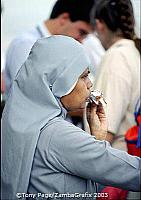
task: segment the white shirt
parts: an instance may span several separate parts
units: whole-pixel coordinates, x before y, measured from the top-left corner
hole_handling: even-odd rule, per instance
[[[104,56],[105,52],[105,50],[102,45],[99,39],[93,34],[89,34],[83,41],[84,46],[89,55],[91,62],[94,67],[92,73],[92,74],[96,75],[95,74],[99,67],[99,65],[103,56]]]
[[[96,90],[97,89],[102,91],[106,99],[107,103],[108,128],[108,131],[115,134],[115,139],[113,143],[113,147],[124,150],[126,150],[126,144],[124,138],[126,131],[135,124],[134,116],[135,106],[139,98],[140,94],[140,55],[137,49],[136,49],[133,40],[121,39],[111,46],[107,51],[100,65],[100,69],[97,75],[96,80],[94,85]]]
[[[6,93],[6,100],[13,80],[15,76],[20,68],[27,58],[32,47],[35,42],[39,39],[43,37],[48,37],[51,35],[45,26],[44,23],[39,24],[39,25],[28,32],[24,34],[21,35],[13,40],[8,49],[6,57],[5,74],[4,72],[5,77]]]

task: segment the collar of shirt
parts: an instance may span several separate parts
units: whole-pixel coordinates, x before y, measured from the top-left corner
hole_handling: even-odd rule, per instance
[[[67,111],[62,104],[60,100],[60,98],[56,97],[56,99],[61,109],[61,112],[60,117],[61,115],[63,119],[64,118],[65,120],[67,113]]]
[[[116,47],[123,46],[132,45],[130,46],[135,46],[134,41],[129,39],[121,39],[119,40],[113,44],[110,48],[110,49]]]

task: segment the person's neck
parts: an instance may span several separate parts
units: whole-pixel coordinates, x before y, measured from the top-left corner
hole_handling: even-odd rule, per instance
[[[113,44],[120,40],[124,38],[124,36],[123,38],[120,34],[116,33],[110,32],[107,34],[107,41],[105,47],[106,45],[106,49],[110,48]]]
[[[58,33],[57,29],[58,31],[57,26],[58,28],[57,23],[55,19],[50,19],[45,21],[44,20],[44,24],[46,28],[47,28],[51,35],[57,35]]]

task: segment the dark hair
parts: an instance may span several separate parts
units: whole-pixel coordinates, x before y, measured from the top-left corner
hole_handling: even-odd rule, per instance
[[[130,0],[98,0],[93,8],[91,12],[91,23],[93,24],[95,23],[95,19],[98,19],[104,21],[107,26],[111,31],[115,32],[119,30],[121,31],[122,35],[124,38],[134,40],[137,48],[140,52],[140,48],[139,44],[140,40],[135,37],[135,33],[134,29],[135,23],[134,14],[132,4]]]
[[[50,18],[52,19],[57,17],[61,14],[65,12],[69,13],[71,21],[75,21],[80,20],[85,21],[89,23],[90,21],[90,12],[94,3],[94,0],[58,0],[55,4],[51,13]]]
[[[137,49],[138,49],[140,53],[141,55],[141,39],[139,38],[135,38],[134,41]]]
[[[121,30],[122,33],[125,38],[129,39],[133,39],[135,34],[134,31],[134,26],[135,22],[133,12],[133,8],[131,3],[130,0],[99,0],[95,5],[95,6],[92,11],[92,15],[93,19],[90,20],[96,19],[103,20],[107,26],[111,31],[116,32],[117,30]]]

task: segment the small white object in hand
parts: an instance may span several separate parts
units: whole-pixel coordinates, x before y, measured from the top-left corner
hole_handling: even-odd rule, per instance
[[[103,97],[103,93],[102,92],[98,90],[95,90],[91,92],[91,94],[89,98],[89,102],[92,103],[94,102],[97,106],[99,103],[99,102],[103,105],[107,104],[104,98]]]

